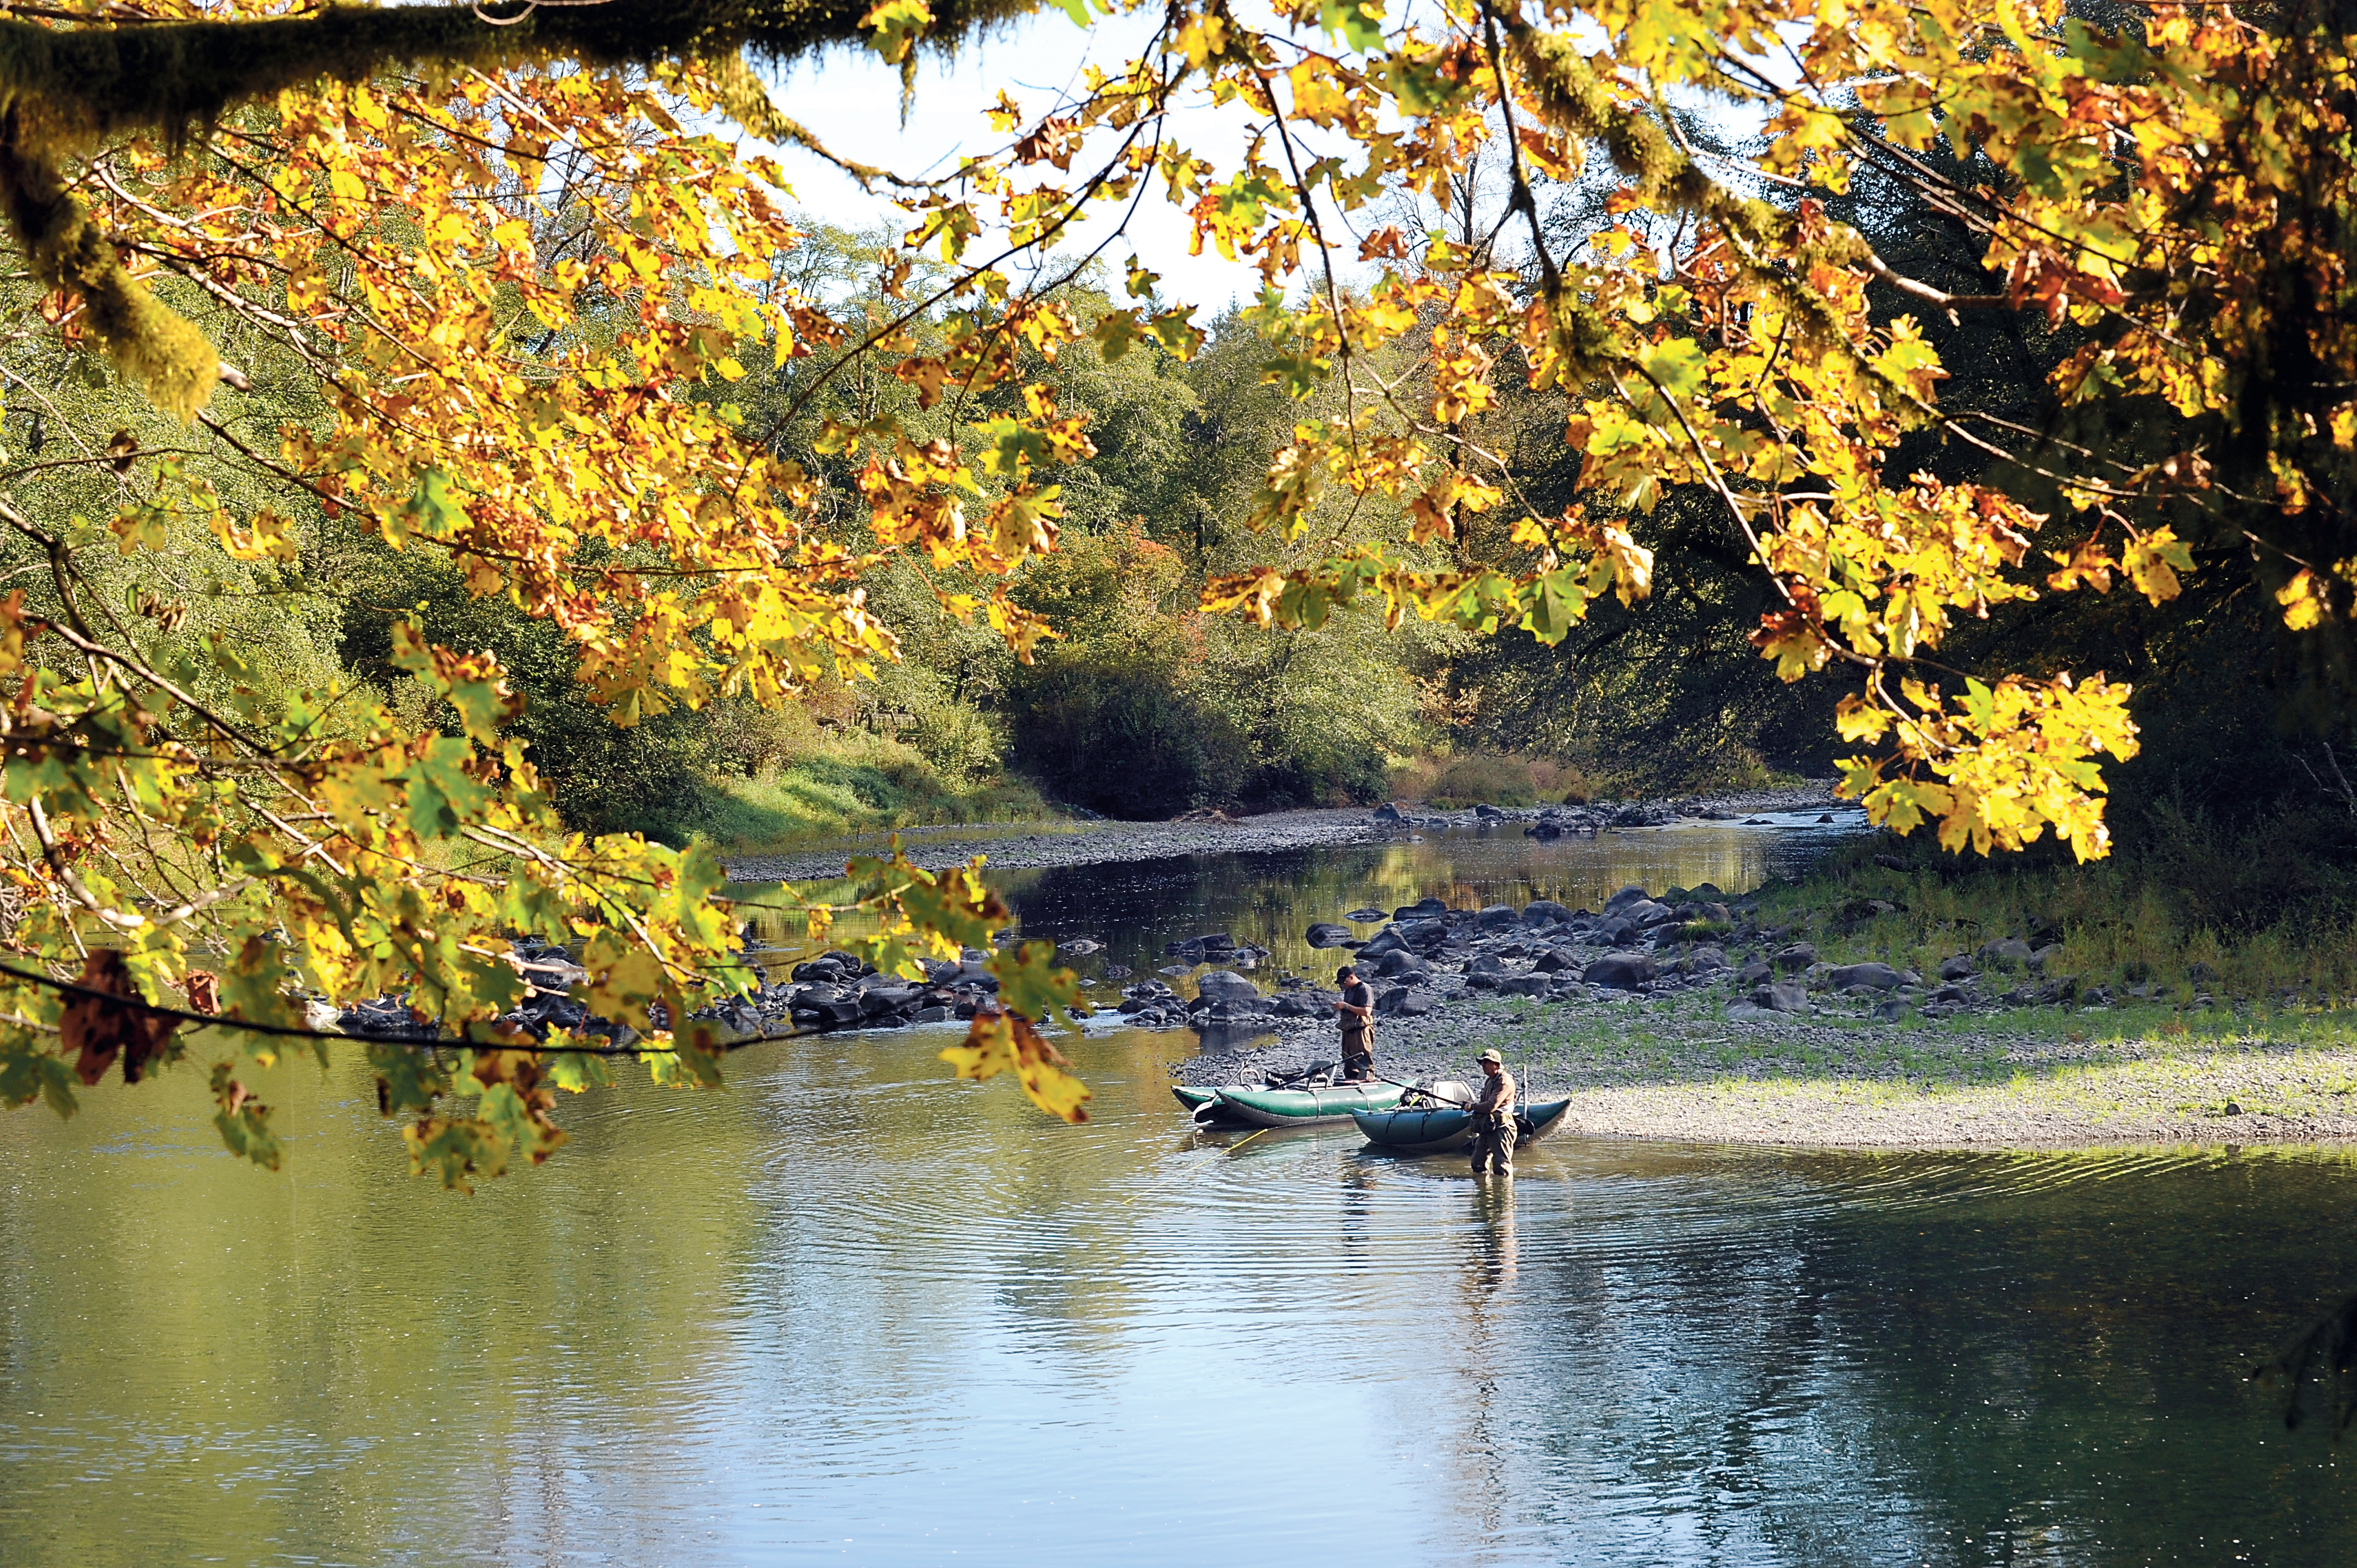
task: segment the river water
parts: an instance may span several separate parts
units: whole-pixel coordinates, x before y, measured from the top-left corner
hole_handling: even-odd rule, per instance
[[[1350,1135],[1195,1136],[1163,1086],[1188,1036],[1117,1033],[1071,1043],[1098,1097],[1088,1126],[1047,1123],[1006,1086],[955,1084],[932,1058],[948,1036],[920,1032],[773,1043],[739,1054],[722,1094],[625,1088],[566,1101],[573,1142],[545,1167],[454,1197],[413,1179],[356,1070],[265,1074],[291,1156],[275,1176],[234,1165],[212,1140],[198,1072],[95,1093],[70,1124],[28,1110],[0,1120],[0,1563],[21,1568],[192,1563],[404,1564],[1070,1563],[2348,1563],[2357,1477],[2314,1426],[2288,1434],[2245,1371],[2357,1283],[2357,1173],[2339,1153],[1848,1154],[1555,1142],[1526,1153],[1510,1197],[1478,1190],[1460,1162],[1372,1158]],[[1757,831],[1693,830],[1549,848],[1499,839],[1117,868],[1015,878],[1028,927],[1093,926],[1134,957],[1190,925],[1249,934],[1427,893],[1574,892],[1622,879],[1740,886],[1799,847]],[[1594,862],[1651,854],[1652,876]]]

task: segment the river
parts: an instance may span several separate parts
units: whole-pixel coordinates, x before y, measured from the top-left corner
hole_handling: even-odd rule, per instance
[[[262,1074],[290,1149],[284,1173],[253,1172],[219,1151],[195,1070],[127,1094],[110,1085],[68,1124],[33,1110],[0,1119],[0,1562],[17,1568],[212,1563],[290,1564],[1184,1563],[2347,1563],[2357,1479],[2316,1423],[2289,1434],[2245,1371],[2357,1283],[2357,1173],[2337,1151],[1881,1155],[1556,1142],[1526,1153],[1510,1197],[1478,1190],[1460,1162],[1372,1158],[1352,1135],[1195,1136],[1164,1087],[1187,1035],[1066,1036],[1098,1097],[1088,1126],[1049,1123],[1005,1085],[956,1084],[932,1057],[950,1036],[925,1031],[775,1042],[738,1055],[726,1093],[624,1087],[564,1103],[573,1141],[545,1166],[455,1197],[412,1178],[356,1068]],[[1741,886],[1807,848],[1790,834],[1714,827],[1543,846],[1503,837],[1031,874],[1009,879],[1027,929],[1094,933],[1133,966],[1195,928],[1275,939],[1366,900],[1598,895],[1624,880]]]

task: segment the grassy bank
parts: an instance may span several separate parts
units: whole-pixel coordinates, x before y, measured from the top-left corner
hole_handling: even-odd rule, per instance
[[[1932,843],[1878,836],[1840,852],[1803,882],[1774,885],[1760,892],[1757,922],[1790,941],[1810,940],[1829,962],[1878,960],[1933,975],[1941,960],[2007,937],[2053,950],[2036,975],[2019,972],[2022,984],[2063,983],[2108,1003],[2156,1001],[2183,1014],[2206,995],[2216,1005],[2287,1015],[2357,1007],[2357,880],[2341,842],[2348,824],[2306,817],[2276,817],[2230,831],[2178,819],[2147,825],[2136,842],[2087,866],[2049,854],[1985,860],[1944,854]]]
[[[816,847],[848,836],[897,828],[963,822],[1049,821],[1061,816],[1028,781],[1008,774],[974,781],[946,778],[912,749],[876,736],[856,736],[838,747],[784,760],[756,774],[698,772],[680,790],[649,810],[647,830],[670,843],[706,840],[729,854],[768,854]]]

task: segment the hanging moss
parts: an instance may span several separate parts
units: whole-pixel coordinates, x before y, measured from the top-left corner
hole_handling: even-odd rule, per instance
[[[221,374],[220,357],[198,328],[167,307],[124,267],[115,247],[67,188],[55,166],[24,150],[22,115],[13,109],[0,117],[0,201],[37,277],[47,286],[81,296],[91,330],[124,378],[144,388],[156,405],[187,421],[204,405]]]

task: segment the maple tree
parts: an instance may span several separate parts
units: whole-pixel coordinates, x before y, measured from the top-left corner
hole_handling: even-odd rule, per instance
[[[1631,525],[1674,490],[1706,495],[1778,596],[1752,639],[1783,678],[1845,677],[1843,785],[1878,821],[1987,852],[2058,834],[2083,859],[2105,853],[2101,759],[2135,754],[2129,690],[2098,671],[1962,671],[1939,661],[1956,622],[2040,595],[2128,590],[2168,603],[2197,542],[2245,540],[2292,629],[2347,625],[2357,579],[2343,514],[2357,431],[2357,334],[2350,330],[2351,48],[2328,9],[2153,5],[2090,17],[2056,0],[1620,0],[1576,7],[1454,0],[1410,19],[1367,0],[1243,12],[1220,0],[1168,5],[1146,49],[1039,113],[1000,94],[996,145],[931,181],[902,180],[830,153],[773,106],[744,62],[856,41],[899,63],[1029,9],[895,0],[840,8],[606,1],[494,15],[475,8],[48,7],[0,22],[16,95],[0,131],[0,191],[60,340],[90,349],[308,508],[457,563],[471,587],[562,629],[585,685],[620,724],[727,692],[769,703],[895,655],[859,585],[887,557],[923,562],[948,612],[986,623],[1025,654],[1054,631],[1006,584],[1058,538],[1057,468],[1092,455],[1087,416],[1058,391],[1060,350],[1192,355],[1203,333],[1120,236],[1149,197],[1176,205],[1203,246],[1258,266],[1268,381],[1304,401],[1248,517],[1289,559],[1212,582],[1204,607],[1308,628],[1360,599],[1482,632],[1511,625],[1555,642],[1602,596],[1643,599],[1653,568]],[[0,512],[50,564],[48,589],[0,606],[17,950],[109,982],[70,990],[12,971],[0,1094],[70,1104],[71,1074],[43,1030],[95,1063],[133,1029],[105,951],[151,1003],[213,964],[223,1015],[285,1029],[298,990],[345,999],[400,988],[461,1047],[366,1047],[419,1162],[454,1183],[554,1146],[548,1090],[599,1080],[605,1052],[646,1056],[660,1077],[714,1080],[720,1039],[688,1015],[698,993],[743,984],[733,921],[710,851],[565,836],[507,723],[516,705],[494,661],[395,627],[395,661],[449,703],[457,733],[408,736],[363,692],[270,690],[227,644],[169,650],[82,592],[88,536]],[[2022,312],[2072,338],[2053,395],[2163,411],[2171,449],[2133,458],[1947,411],[1926,316]],[[780,166],[707,130],[722,117],[897,191],[909,224],[871,310],[852,319],[776,283],[795,241]],[[813,523],[828,485],[727,401],[755,349],[887,367],[932,421],[830,420],[816,442],[864,509],[856,540]],[[1825,207],[1867,165],[1965,225],[1982,246],[1987,292],[1958,295],[1900,274]],[[953,1063],[1077,1117],[1083,1093],[1032,1026],[1078,995],[1037,950],[1002,956],[1006,1010],[980,1019]],[[292,559],[301,529],[288,506],[230,507],[203,476],[162,465],[110,526],[121,552],[166,551],[195,523],[242,563]],[[881,968],[983,940],[1002,915],[974,868],[931,877],[898,857],[859,867]],[[643,1043],[535,1042],[495,1024],[522,992],[510,936],[584,942],[587,1002]],[[1559,403],[1581,496],[1543,513],[1489,430],[1508,377]],[[207,405],[263,371],[310,377],[323,408],[256,446]],[[1930,430],[1991,457],[1978,480],[1898,471],[1894,449]],[[1705,94],[1759,130],[1742,156],[1699,149],[1673,102]],[[276,1158],[265,1119],[225,1064],[214,1074],[224,1138],[258,1160]],[[1542,190],[1603,185],[1603,220],[1566,245],[1541,219]],[[1246,127],[1242,155],[1224,163],[1181,144],[1179,112],[1206,105]],[[1082,315],[1067,287],[1093,265],[1123,278],[1122,302]],[[2008,471],[2058,486],[2071,515],[2040,516],[2005,487]],[[1129,10],[1117,0],[1065,0],[1075,23]],[[1402,220],[1416,202],[1459,210],[1456,225]],[[1476,224],[1471,190],[1486,167],[1499,199]]]

